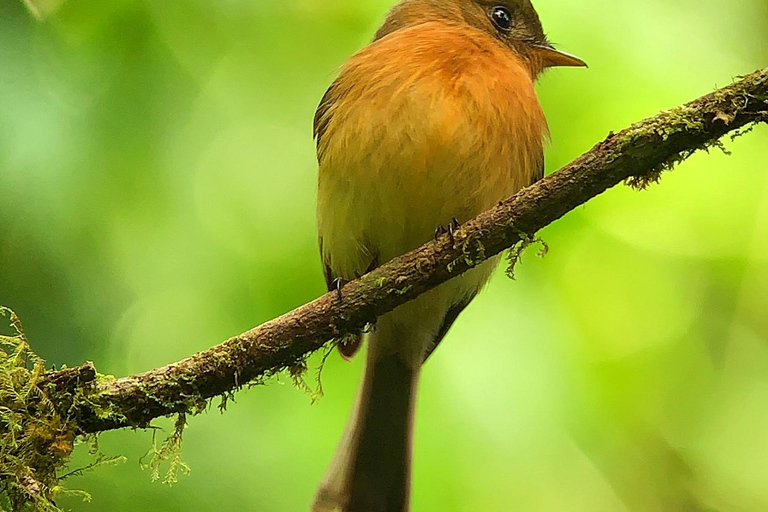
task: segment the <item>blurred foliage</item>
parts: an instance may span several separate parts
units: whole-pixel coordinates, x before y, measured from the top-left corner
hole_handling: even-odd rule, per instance
[[[66,0],[23,0],[32,15],[36,17],[37,19],[42,20],[55,13],[58,9]]]
[[[36,352],[57,365],[94,360],[100,371],[124,376],[184,357],[312,299],[323,291],[314,226],[315,161],[310,122],[316,105],[342,61],[369,40],[391,0],[298,0],[218,1],[69,0],[42,24],[29,16],[22,2],[0,2],[0,301],[21,315]],[[414,511],[763,511],[768,509],[768,267],[768,129],[761,127],[728,145],[734,156],[698,154],[642,194],[622,187],[601,196],[540,233],[551,249],[543,260],[527,252],[513,282],[499,275],[468,309],[424,371],[418,409],[414,469]],[[649,0],[642,2],[539,0],[537,6],[552,40],[589,61],[590,70],[552,70],[538,86],[554,135],[547,162],[550,173],[615,129],[698,96],[768,63],[768,4],[763,0]],[[340,435],[361,369],[361,359],[346,365],[333,354],[324,371],[325,398],[312,407],[305,393],[276,383],[240,393],[222,417],[216,410],[191,419],[184,436],[184,456],[193,471],[171,488],[150,481],[137,462],[151,444],[151,432],[112,432],[100,438],[104,453],[127,455],[129,463],[73,477],[69,483],[94,495],[94,505],[63,497],[57,504],[72,510],[190,511],[217,510],[305,511]],[[89,456],[76,450],[74,468]],[[158,423],[173,433],[172,420]]]

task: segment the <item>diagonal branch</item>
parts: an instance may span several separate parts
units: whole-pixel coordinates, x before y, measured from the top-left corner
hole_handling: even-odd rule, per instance
[[[721,136],[758,122],[768,122],[768,72],[767,68],[742,77],[730,85],[686,104],[639,122],[617,134],[611,134],[588,152],[553,174],[465,224],[456,232],[454,245],[445,236],[392,261],[344,287],[342,300],[334,293],[327,294],[282,316],[232,338],[217,346],[178,362],[137,375],[112,380],[89,382],[75,408],[80,433],[94,432],[129,426],[147,426],[153,418],[180,412],[193,412],[203,407],[208,398],[228,393],[251,381],[300,364],[306,355],[321,348],[329,339],[360,330],[383,314],[506,249],[529,240],[539,230],[605,190],[624,181],[641,188],[657,180],[663,170],[670,169],[696,151],[718,145]],[[49,374],[47,381],[62,381]]]

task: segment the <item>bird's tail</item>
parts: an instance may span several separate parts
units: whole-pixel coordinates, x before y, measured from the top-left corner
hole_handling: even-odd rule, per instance
[[[384,353],[378,339],[370,339],[364,379],[358,394],[355,407],[337,451],[315,497],[312,512],[407,512],[409,505],[411,453],[414,403],[420,365],[408,362],[395,352]],[[372,338],[381,333],[373,332]]]

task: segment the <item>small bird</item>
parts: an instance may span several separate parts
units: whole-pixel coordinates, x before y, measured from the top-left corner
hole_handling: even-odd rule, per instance
[[[555,49],[547,39],[531,0],[403,0],[390,11],[372,42],[349,59],[323,97],[313,120],[319,162],[317,220],[320,250],[328,288],[342,293],[343,284],[445,232],[445,224],[451,230],[544,176],[543,146],[548,137],[547,124],[533,86],[544,69],[554,66],[586,66],[583,60]],[[409,508],[412,433],[416,389],[422,364],[490,276],[498,261],[497,256],[380,317],[368,338],[367,361],[356,403],[342,440],[315,497],[312,512],[406,512]],[[339,345],[341,354],[350,358],[360,346],[360,336]]]

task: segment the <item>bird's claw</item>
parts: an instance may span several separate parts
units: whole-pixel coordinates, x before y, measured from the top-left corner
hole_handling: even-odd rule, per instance
[[[448,233],[452,244],[456,243],[455,242],[454,234],[456,230],[461,226],[460,222],[454,217],[449,224],[448,229]]]
[[[452,245],[454,242],[454,233],[461,225],[457,218],[453,217],[448,225],[447,230],[444,226],[440,225],[435,229],[434,238],[436,240],[441,236],[447,233],[449,235]]]
[[[335,278],[332,282],[332,289],[335,290],[340,301],[342,298],[342,287],[349,282],[339,276],[338,278]]]

